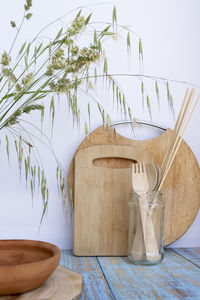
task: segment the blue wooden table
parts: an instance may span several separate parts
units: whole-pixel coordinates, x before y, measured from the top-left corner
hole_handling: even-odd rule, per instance
[[[139,299],[143,300],[174,299],[188,299],[200,300],[200,248],[181,248],[177,249],[165,249],[165,259],[159,265],[153,266],[136,266],[129,262],[128,258],[124,257],[74,257],[71,250],[62,250],[60,264],[82,275],[84,284],[80,299],[97,299],[101,300],[114,299],[120,300]]]

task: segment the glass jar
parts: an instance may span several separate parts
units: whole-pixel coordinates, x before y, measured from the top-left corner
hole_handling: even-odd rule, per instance
[[[162,192],[158,191],[150,191],[146,192],[142,191],[133,191],[131,195],[129,203],[130,209],[129,232],[129,239],[128,256],[131,261],[135,264],[140,265],[153,265],[158,263],[162,260],[164,255],[163,246],[163,236],[164,214],[164,204],[162,200]]]

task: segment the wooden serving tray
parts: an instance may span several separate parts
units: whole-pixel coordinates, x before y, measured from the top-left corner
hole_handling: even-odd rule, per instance
[[[102,192],[101,197],[94,199],[94,188],[98,192],[102,186],[97,180],[92,187],[93,191],[93,200],[90,196],[91,182],[94,173],[90,174],[86,172],[89,183],[87,190],[82,193],[75,188],[74,209],[74,253],[77,255],[126,255],[126,247],[120,246],[128,240],[128,224],[124,224],[129,217],[129,212],[127,208],[128,196],[131,190],[124,193],[124,187],[121,186],[122,202],[115,202],[111,192],[106,195]],[[200,206],[200,171],[198,163],[193,153],[185,141],[183,141],[167,177],[162,189],[164,197],[165,207],[164,240],[164,246],[169,245],[175,241],[186,232],[193,222]],[[95,152],[101,153],[100,158],[105,151],[104,146],[131,146],[133,152],[144,151],[149,152],[153,155],[154,161],[157,165],[161,166],[163,158],[172,138],[173,131],[168,129],[158,137],[152,139],[141,141],[129,139],[114,133],[113,129],[107,130],[102,126],[95,130],[81,143],[76,152],[77,160],[81,159],[86,162],[90,157],[91,148],[96,146]],[[75,159],[73,158],[69,171],[68,178],[68,188],[74,197],[74,185],[77,181],[75,174]],[[112,163],[112,167],[108,171],[112,177],[116,171],[114,164],[119,163],[119,159],[107,162],[104,158],[103,163],[107,167]],[[118,240],[113,239],[113,231],[105,235],[106,228],[118,228],[121,232],[118,236]],[[86,247],[81,249],[81,243],[78,241],[83,241],[87,235],[91,238]],[[130,174],[129,168],[123,168],[122,173],[127,179]],[[79,186],[81,181],[85,182],[84,169],[81,176],[79,176],[77,185]],[[104,186],[106,191],[112,191],[111,180]],[[114,243],[119,244],[118,251],[113,252]],[[111,246],[102,249],[102,241],[103,241]],[[111,206],[116,204],[116,210],[107,207],[108,202]],[[127,158],[137,160],[137,154]],[[97,163],[102,165],[102,161],[95,158]],[[97,146],[102,148],[97,151]],[[80,172],[77,168],[76,175]],[[76,163],[78,168],[79,162]],[[104,176],[103,173],[99,176]],[[120,182],[118,177],[118,184]]]
[[[79,298],[81,294],[82,286],[82,277],[81,275],[59,265],[56,270],[47,280],[42,286],[34,290],[19,295],[5,296],[0,296],[0,300],[74,300]]]

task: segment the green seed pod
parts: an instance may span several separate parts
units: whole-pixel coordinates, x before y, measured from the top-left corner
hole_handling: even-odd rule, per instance
[[[170,98],[170,92],[169,88],[169,84],[168,81],[166,85],[167,91],[167,97],[169,101]]]
[[[29,157],[31,154],[31,150],[32,146],[29,144]]]
[[[101,108],[99,103],[97,103],[98,110],[100,111],[101,114]]]
[[[21,165],[23,157],[23,148],[21,148],[19,155],[19,161],[20,165]]]
[[[36,165],[34,165],[34,179],[36,175]]]
[[[130,51],[131,49],[130,36],[130,32],[128,32],[127,37],[127,50]]]
[[[20,135],[19,140],[19,151],[21,149],[22,139]]]
[[[33,184],[32,180],[30,180],[31,191],[32,197],[33,195]]]
[[[7,135],[6,136],[6,149],[8,158],[9,160],[9,141]]]
[[[17,155],[18,157],[18,145],[16,139],[15,141],[15,147]]]
[[[57,166],[56,174],[57,182],[58,180],[59,172],[59,168]]]
[[[30,156],[27,156],[27,164],[30,169]]]
[[[121,99],[121,93],[119,91],[119,98],[120,106],[122,102]]]
[[[116,25],[117,21],[117,16],[116,7],[114,6],[112,14],[112,19],[113,27]]]
[[[159,90],[157,80],[155,83],[156,94],[159,95]]]
[[[66,194],[64,198],[66,209],[68,204],[68,198],[67,200]]]
[[[100,54],[102,51],[102,47],[100,39],[98,41],[98,47]]]
[[[92,13],[90,13],[86,19],[85,22],[85,26],[88,24],[92,15]]]
[[[104,124],[105,122],[105,113],[103,109],[102,114],[102,118]]]
[[[139,56],[140,54],[143,60],[143,55],[142,42],[140,38],[139,43]]]
[[[97,33],[95,29],[94,32],[94,45],[97,45]]]
[[[116,129],[114,127],[114,136],[116,139]]]
[[[24,43],[20,49],[18,55],[21,55],[26,45],[26,42],[24,42]]]
[[[65,189],[63,184],[62,191],[62,196],[64,199],[65,195]]]
[[[125,95],[123,95],[123,106],[125,113],[126,111],[126,102]]]
[[[104,62],[103,73],[107,75],[108,69],[107,59],[105,57]]]
[[[141,91],[143,95],[144,93],[144,83],[142,81],[141,86]]]
[[[128,112],[130,120],[132,120],[132,117],[130,107],[128,107]]]
[[[150,117],[152,117],[151,114],[151,106],[148,94],[146,100],[149,113]]]
[[[116,97],[118,101],[119,95],[119,89],[117,85],[116,90]]]
[[[40,167],[38,165],[38,187],[40,184]]]
[[[32,165],[31,167],[31,171],[32,179],[34,176],[34,171]]]
[[[32,13],[29,13],[25,16],[26,18],[28,20],[32,17]]]
[[[60,168],[60,182],[62,182],[62,170]]]
[[[25,160],[25,174],[26,180],[27,182],[28,172],[28,167],[26,159]]]
[[[86,120],[85,123],[85,127],[84,125],[85,129],[85,134],[87,137],[88,133],[88,126]]]
[[[16,23],[13,21],[10,22],[12,27],[15,28],[16,27]]]
[[[90,104],[88,102],[88,110],[89,122],[90,120]]]

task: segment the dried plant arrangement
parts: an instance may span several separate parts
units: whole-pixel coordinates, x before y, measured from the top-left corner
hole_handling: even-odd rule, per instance
[[[101,24],[104,29],[98,30],[91,26],[91,21],[92,13],[84,17],[83,8],[75,9],[71,13],[77,13],[71,23],[65,28],[61,28],[53,39],[47,42],[43,42],[38,45],[38,39],[41,33],[49,26],[55,23],[57,20],[53,21],[42,29],[33,40],[23,43],[14,59],[12,54],[16,44],[17,39],[25,22],[32,18],[31,7],[32,9],[32,0],[26,0],[24,7],[24,13],[19,27],[14,21],[9,22],[16,32],[14,39],[9,50],[2,52],[0,62],[1,67],[0,80],[0,117],[1,143],[5,144],[8,160],[10,159],[10,152],[11,144],[14,143],[19,164],[20,174],[23,173],[33,196],[36,186],[40,187],[41,194],[43,201],[43,208],[42,219],[47,208],[49,197],[49,190],[45,173],[35,142],[38,142],[39,138],[33,135],[26,125],[33,126],[36,131],[44,137],[47,148],[52,152],[57,163],[56,178],[63,199],[67,205],[67,196],[64,171],[56,157],[52,147],[50,138],[43,133],[40,127],[35,126],[31,121],[31,114],[39,111],[41,115],[41,122],[43,121],[48,100],[49,104],[48,110],[50,114],[52,129],[54,124],[56,95],[63,94],[67,95],[67,103],[73,116],[73,122],[79,123],[80,119],[79,96],[80,92],[87,94],[88,89],[92,84],[91,79],[96,80],[103,77],[112,84],[113,92],[117,100],[123,108],[125,113],[128,111],[131,117],[130,109],[127,105],[124,95],[113,78],[108,75],[108,64],[103,45],[104,38],[114,38],[116,31],[117,16],[115,6],[112,12],[112,19],[110,23]],[[104,123],[110,121],[110,116],[105,114],[104,109],[100,102],[94,100],[101,115]],[[86,31],[90,25],[90,40],[86,42],[84,46],[79,46],[79,41]],[[124,27],[123,30],[127,37],[127,49],[130,50],[130,31]],[[96,68],[97,64],[101,66],[102,74],[98,76]],[[91,114],[90,105],[88,102],[87,107],[89,119]],[[88,125],[85,121],[85,134],[88,135]],[[26,118],[23,117],[28,115],[30,120]],[[5,140],[1,137],[5,134]]]
[[[103,46],[104,40],[109,38],[115,40],[119,29],[126,41],[125,47],[129,56],[132,46],[132,30],[128,27],[119,25],[117,21],[117,14],[115,5],[112,11],[111,22],[92,22],[92,12],[85,16],[84,7],[76,9],[64,16],[75,15],[74,19],[67,25],[59,30],[55,36],[49,40],[38,44],[39,37],[47,27],[56,23],[60,18],[47,25],[30,41],[25,41],[18,50],[16,57],[12,57],[16,46],[16,42],[24,24],[32,18],[32,0],[26,0],[24,7],[24,13],[20,25],[13,21],[9,24],[17,31],[9,50],[1,52],[0,91],[0,120],[1,144],[5,144],[7,155],[9,161],[11,144],[13,144],[16,150],[20,173],[24,173],[27,184],[30,188],[33,196],[37,185],[40,189],[43,202],[42,220],[45,213],[49,199],[49,189],[39,151],[36,146],[42,133],[46,146],[52,153],[57,163],[56,178],[63,200],[67,204],[67,197],[65,173],[55,154],[51,144],[51,138],[43,133],[40,126],[35,126],[31,121],[32,113],[39,112],[41,116],[41,123],[44,119],[46,109],[50,114],[50,119],[52,131],[56,112],[55,107],[58,95],[64,94],[75,124],[80,124],[81,116],[79,100],[81,94],[87,94],[95,103],[104,124],[109,124],[112,116],[106,113],[103,104],[88,92],[97,80],[104,78],[108,83],[104,88],[112,86],[113,97],[126,119],[134,120],[131,109],[126,100],[125,94],[116,81],[116,76],[130,76],[137,77],[141,86],[142,103],[145,102],[151,117],[151,103],[143,81],[144,77],[153,81],[159,106],[159,80],[164,82],[167,92],[167,99],[173,112],[173,100],[167,79],[139,74],[109,74],[108,69],[108,60]],[[141,38],[137,36],[137,43],[138,61],[142,71],[143,59],[143,51]],[[91,110],[89,101],[87,105],[88,121],[84,121],[85,134],[88,134]],[[79,42],[88,29],[90,33],[89,40],[83,45]],[[39,136],[35,137],[27,127],[37,131]],[[94,27],[101,24],[101,29]]]

